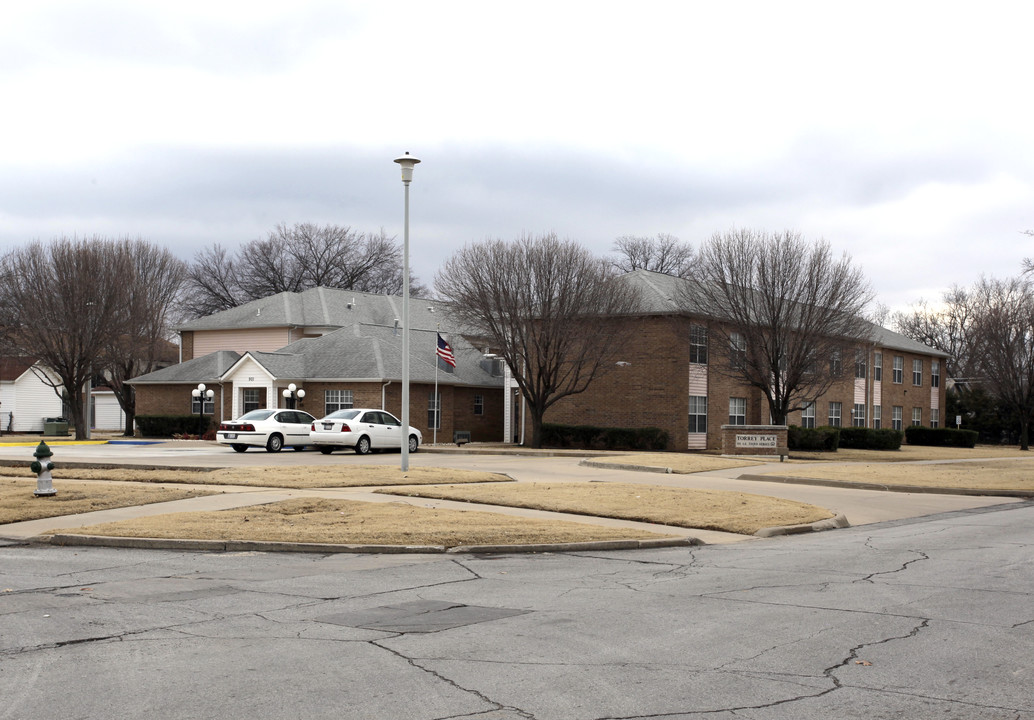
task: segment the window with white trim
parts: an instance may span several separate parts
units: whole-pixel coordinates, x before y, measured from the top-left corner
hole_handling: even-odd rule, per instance
[[[707,396],[689,396],[689,433],[707,433]]]
[[[808,402],[802,407],[801,416],[801,424],[802,428],[815,428],[816,424],[816,406],[815,402]]]
[[[242,391],[242,404],[243,414],[250,412],[257,409],[261,409],[261,389],[257,388],[244,388]]]
[[[938,388],[940,384],[940,363],[936,360],[931,360],[931,387]]]
[[[873,429],[881,429],[882,419],[882,406],[876,404],[873,408]]]
[[[922,426],[922,407],[913,407],[912,414],[912,426]]]
[[[930,412],[930,427],[935,428],[939,427],[939,409],[933,408]]]
[[[903,406],[892,406],[892,429],[897,430],[902,430],[903,414]]]
[[[903,383],[903,366],[904,358],[901,356],[894,356],[893,361],[893,383],[898,384]]]
[[[861,379],[867,378],[867,359],[865,353],[861,351],[856,352],[855,365],[855,377]]]
[[[479,416],[484,415],[484,396],[480,394],[474,394],[474,406],[473,411],[475,416]]]
[[[336,389],[332,390],[329,389],[325,391],[325,415],[344,409],[349,409],[353,407],[353,390]]]
[[[866,406],[863,404],[854,404],[852,410],[852,427],[866,427]]]
[[[913,386],[922,386],[922,371],[923,361],[920,359],[913,359]]]
[[[441,428],[441,393],[434,393],[432,390],[428,395],[428,428],[433,430]]]
[[[830,374],[835,377],[840,377],[843,373],[842,355],[840,350],[834,350],[830,360]]]
[[[745,368],[746,362],[746,341],[744,336],[740,333],[736,332],[732,332],[729,336],[730,350],[730,367],[733,369],[741,369]]]
[[[746,398],[741,398],[729,397],[729,425],[746,425]]]
[[[203,408],[203,414],[210,415],[214,415],[215,402],[214,404],[214,396],[210,399],[205,396]],[[192,396],[191,411],[192,414],[199,414],[201,410],[201,402],[199,398]]]
[[[882,381],[882,352],[874,352],[873,373],[873,381]]]
[[[828,419],[828,425],[831,427],[841,427],[842,421],[842,402],[829,402]]]
[[[707,330],[705,326],[693,324],[690,327],[690,343],[689,362],[699,364],[707,364]]]

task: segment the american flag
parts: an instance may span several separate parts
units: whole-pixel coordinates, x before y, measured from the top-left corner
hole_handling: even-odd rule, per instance
[[[437,348],[436,353],[443,361],[453,367],[456,367],[455,358],[451,347],[445,339],[438,332],[437,337]]]

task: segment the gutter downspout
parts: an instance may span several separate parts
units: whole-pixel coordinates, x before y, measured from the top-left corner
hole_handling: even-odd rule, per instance
[[[386,393],[386,389],[393,381],[389,380],[382,385],[382,398],[381,409],[386,411],[385,403]]]

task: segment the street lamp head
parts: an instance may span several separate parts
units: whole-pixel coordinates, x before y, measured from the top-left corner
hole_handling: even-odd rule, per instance
[[[291,396],[291,391],[288,389],[284,389],[282,392],[282,396],[285,398],[290,398]]]
[[[204,383],[200,383],[197,387],[200,393],[204,393],[206,389],[206,385]]]
[[[305,396],[305,394],[306,394],[304,389],[299,389],[297,392],[297,397],[302,400]]]
[[[297,388],[296,384],[292,383],[291,382],[288,386],[288,390],[293,393],[297,390]]]
[[[420,162],[420,160],[411,156],[408,151],[403,155],[395,159],[394,162],[400,164],[402,172],[402,179],[403,183],[408,185],[412,179],[414,166]]]

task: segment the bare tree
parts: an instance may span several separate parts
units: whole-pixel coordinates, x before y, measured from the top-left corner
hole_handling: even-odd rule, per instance
[[[798,233],[789,231],[774,234],[751,230],[735,230],[722,234],[717,233],[701,246],[694,280],[686,284],[679,300],[685,312],[717,319],[710,327],[729,350],[729,362],[712,364],[713,369],[760,389],[767,399],[773,423],[784,424],[788,415],[825,393],[842,372],[844,354],[871,340],[873,326],[865,317],[865,311],[874,296],[867,280],[846,255],[835,258],[826,240],[808,244]]]
[[[93,375],[111,334],[121,332],[120,323],[129,301],[127,278],[132,278],[134,269],[127,254],[120,251],[120,242],[94,237],[88,239],[62,238],[46,244],[37,241],[7,254],[2,261],[2,324],[7,330],[11,344],[20,354],[37,359],[48,372],[36,372],[41,380],[55,389],[59,396],[62,388],[67,391],[67,400],[77,439],[85,438],[87,420],[84,416],[83,387]]]
[[[891,319],[895,329],[905,336],[939,350],[949,355],[944,366],[948,377],[959,378],[970,376],[970,341],[969,337],[971,322],[970,293],[956,284],[944,293],[941,304],[931,305],[922,299],[906,312],[896,312]]]
[[[170,251],[139,240],[122,240],[112,249],[127,256],[134,272],[125,277],[126,305],[121,308],[113,331],[107,335],[99,364],[105,380],[111,388],[125,415],[125,435],[133,435],[135,416],[135,389],[126,380],[156,370],[162,362],[168,362],[170,325],[169,315],[177,300],[184,281],[186,268],[183,262],[174,257]]]
[[[693,250],[689,244],[683,243],[675,236],[667,234],[658,234],[655,238],[636,236],[621,236],[616,239],[612,248],[615,255],[612,260],[613,267],[623,272],[629,272],[640,269],[668,274],[676,277],[687,278],[691,273],[695,258]]]
[[[1034,287],[1029,280],[1018,278],[1003,280],[981,278],[972,291],[972,323],[971,332],[973,364],[980,376],[982,384],[992,392],[1003,406],[1015,412],[1020,420],[1020,446],[1022,450],[1029,450],[1029,429],[1034,410]]]
[[[245,243],[232,257],[220,245],[198,252],[188,271],[186,306],[191,316],[198,317],[234,307],[250,301],[282,292],[298,292],[320,286],[355,290],[364,292],[398,294],[402,289],[402,250],[398,242],[384,233],[362,233],[348,227],[302,223],[291,226],[279,224],[264,238]],[[427,289],[411,278],[411,293],[418,296],[426,293]]]
[[[591,382],[612,366],[627,337],[626,317],[640,305],[637,292],[624,283],[612,282],[616,274],[607,261],[595,257],[577,243],[548,234],[540,237],[526,236],[512,243],[496,240],[468,245],[445,263],[436,276],[435,284],[440,297],[451,302],[458,318],[482,333],[506,361],[529,407],[532,421],[532,447],[541,447],[543,417],[546,410],[562,398],[585,391]]]

